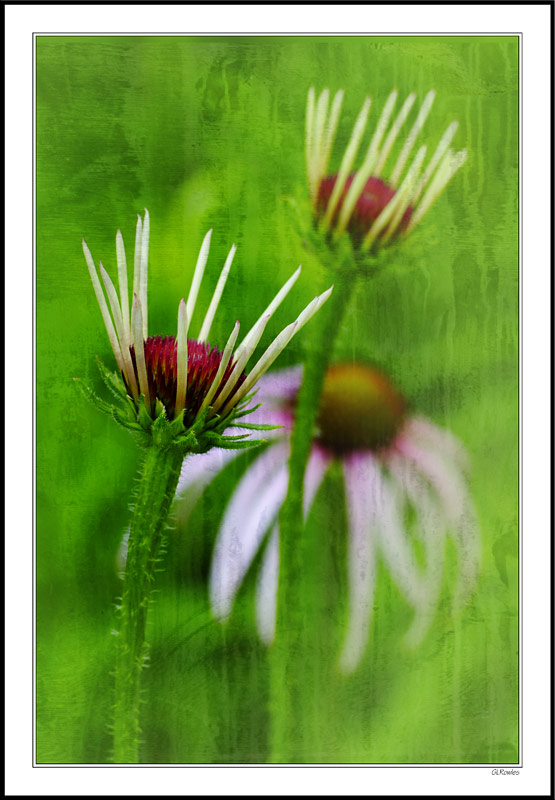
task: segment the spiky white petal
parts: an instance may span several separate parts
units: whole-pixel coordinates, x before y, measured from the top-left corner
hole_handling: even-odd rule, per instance
[[[188,319],[192,319],[199,291],[208,257],[212,232],[211,228],[204,237],[199,253],[187,301]]]
[[[436,94],[434,90],[430,90],[425,97],[416,119],[409,133],[390,176],[389,183],[396,189],[400,179],[405,165],[411,152],[415,142],[425,122],[433,104]]]
[[[134,340],[134,346],[135,358],[139,380],[139,389],[144,396],[147,409],[150,405],[150,397],[144,350],[142,310],[140,300],[135,295],[132,308],[132,328]]]
[[[225,372],[232,357],[234,347],[240,328],[239,322],[237,320],[225,346],[217,373],[207,394],[204,399],[199,411],[200,414],[205,408],[209,406],[219,387],[224,376]]]
[[[128,291],[127,266],[125,251],[122,235],[119,228],[116,235],[116,251],[121,308],[126,341],[128,347],[131,343],[130,324],[129,298]]]
[[[201,328],[197,341],[202,342],[207,339],[222,295],[237,247],[233,244],[225,262],[213,296],[207,312],[203,322]]]
[[[391,151],[403,125],[407,118],[416,99],[416,94],[411,92],[405,101],[387,136],[382,148],[381,148],[374,172],[374,176],[378,177],[381,175]]]
[[[177,383],[175,413],[176,417],[184,409],[185,405],[187,385],[188,357],[187,332],[188,326],[188,321],[187,308],[183,297],[179,304],[178,315],[177,338]]]
[[[300,265],[286,282],[246,335],[242,342],[237,348],[235,355],[236,360],[240,358],[245,348],[249,346],[250,340],[258,329],[260,322],[266,317],[270,318],[285,298],[297,280],[301,272],[302,267]]]
[[[122,358],[124,366],[123,372],[130,386],[133,397],[137,399],[139,395],[130,352],[129,348],[130,342],[126,335],[124,325],[115,287],[106,271],[100,262],[100,270],[102,278],[108,298],[121,348]]]
[[[82,239],[82,246],[93,287],[114,355],[120,371],[124,372],[124,363],[120,347],[116,333],[100,283],[91,253],[84,239]]]
[[[360,112],[355,123],[351,137],[344,154],[337,176],[326,210],[323,220],[323,224],[325,228],[329,227],[353,164],[365,130],[371,105],[371,101],[368,96],[364,102]],[[318,176],[318,187],[321,180],[324,176]]]

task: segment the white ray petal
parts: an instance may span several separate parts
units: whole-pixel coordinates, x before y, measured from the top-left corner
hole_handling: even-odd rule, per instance
[[[371,103],[371,99],[367,96],[355,123],[351,137],[344,154],[336,179],[327,207],[323,220],[323,226],[328,229],[331,222],[355,159],[367,122]]]
[[[220,385],[233,354],[233,350],[240,328],[240,324],[237,320],[225,346],[219,368],[207,394],[204,399],[199,411],[200,414],[210,404]]]
[[[82,239],[82,246],[93,287],[110,342],[116,361],[121,372],[125,373],[124,363],[120,346],[102,289],[98,277],[92,256],[88,247],[84,239]]]
[[[226,260],[219,279],[212,299],[199,333],[198,342],[203,342],[208,338],[213,321],[230,271],[232,263],[237,247],[233,244]]]
[[[150,223],[148,210],[144,208],[144,217],[142,227],[141,252],[140,283],[139,290],[140,288],[139,298],[141,305],[141,309],[143,325],[143,337],[145,342],[148,337],[148,296],[147,292],[148,276],[148,263],[149,243]]]
[[[405,179],[399,188],[393,200],[397,203],[395,210],[385,230],[381,240],[381,245],[386,244],[397,231],[402,221],[403,217],[413,200],[417,183],[426,153],[426,146],[423,146],[418,152]]]
[[[266,316],[270,318],[285,298],[297,280],[301,272],[301,264],[280,290],[249,331],[235,352],[235,358],[239,360],[245,348],[248,347],[251,339],[257,329],[257,327]]]
[[[121,348],[122,359],[124,364],[124,374],[129,385],[134,398],[137,399],[139,395],[129,347],[129,342],[126,337],[121,313],[115,288],[108,274],[100,262],[100,270],[102,278],[108,298]]]
[[[262,642],[268,646],[272,643],[275,637],[277,609],[277,599],[279,572],[279,525],[275,523],[266,546],[257,580],[255,600],[255,614],[257,629]]]
[[[143,330],[142,310],[139,300],[135,295],[132,310],[132,329],[134,341],[134,346],[135,358],[139,380],[139,387],[141,392],[144,396],[147,409],[150,407],[150,398],[144,350],[144,343],[142,334]]]
[[[455,121],[450,124],[441,138],[436,149],[417,186],[414,201],[416,202],[420,196],[423,190],[428,183],[447,151],[458,129],[459,122]]]
[[[336,133],[344,94],[343,90],[339,90],[335,95],[329,117],[327,121],[325,134],[323,140],[318,171],[320,178],[316,186],[316,194],[321,180],[326,175],[332,148]]]
[[[287,326],[273,341],[261,357],[254,367],[244,383],[233,398],[234,403],[238,402],[251,390],[262,375],[269,369],[272,364],[291,340],[323,305],[327,300],[331,294],[333,286],[327,291],[313,299],[294,322]]]
[[[133,295],[139,297],[140,297],[141,274],[141,260],[142,238],[142,219],[140,215],[137,215],[137,219],[135,240],[134,259],[133,288]]]
[[[416,93],[411,93],[407,98],[393,124],[379,153],[378,159],[373,174],[377,177],[381,176],[384,167],[395,142],[403,125],[406,120],[411,109],[416,99]]]
[[[374,222],[363,241],[361,249],[363,252],[368,251],[373,243],[402,205],[408,205],[406,202],[407,197],[413,190],[414,184],[417,179],[421,165],[426,154],[426,147],[424,144],[419,150],[399,189]]]
[[[189,321],[192,320],[195,307],[199,291],[208,257],[210,245],[211,237],[213,231],[211,228],[204,237],[199,253],[187,301],[187,308]]]
[[[416,207],[405,233],[406,236],[415,228],[439,197],[458,170],[463,166],[467,158],[467,153],[465,149],[456,153],[448,152],[424,194],[420,202]]]
[[[187,338],[188,320],[186,304],[183,297],[179,304],[178,315],[177,338],[177,388],[176,393],[175,416],[177,417],[185,407],[187,386],[188,370],[188,349]]]
[[[308,182],[313,203],[314,205],[316,199],[315,194],[317,190],[314,166],[314,158],[313,133],[315,105],[315,91],[314,87],[310,87],[307,99],[305,131],[305,148]]]
[[[426,96],[418,113],[416,120],[407,137],[391,174],[389,182],[392,187],[397,187],[405,165],[411,152],[417,138],[423,126],[430,111],[435,98],[435,91],[431,90]]]
[[[128,347],[131,343],[129,302],[127,268],[125,250],[122,235],[119,228],[116,235],[116,249],[118,272],[118,277],[120,293],[121,308],[126,341]]]
[[[186,493],[188,502],[191,491],[195,493],[195,502],[197,496],[196,492],[197,488],[201,491],[232,461],[246,452],[242,450],[230,450],[214,447],[206,453],[188,455],[184,460],[180,475],[176,492],[178,498]],[[232,429],[228,429],[227,433],[231,433]]]
[[[374,539],[376,526],[376,510],[374,504],[377,475],[374,459],[369,453],[344,459],[343,464],[346,498],[348,526],[349,615],[347,629],[339,660],[339,668],[343,673],[352,673],[359,664],[368,641],[373,608],[377,570]]]
[[[481,564],[481,548],[480,531],[474,506],[465,482],[456,468],[438,454],[426,450],[410,435],[406,434],[396,439],[396,446],[401,454],[415,463],[420,472],[430,483],[441,501],[443,511],[449,524],[449,532],[457,547],[458,552],[459,570],[458,580],[454,592],[454,604],[458,609],[465,604],[473,590],[477,581]]]
[[[218,411],[225,402],[236,385],[247,363],[259,342],[269,319],[269,314],[260,320],[246,348],[244,348],[238,359],[235,353],[236,362],[230,375],[213,404],[213,410]],[[229,405],[236,405],[239,399],[240,390],[233,395],[229,402]],[[225,417],[229,409],[226,405],[222,413]],[[247,381],[242,385],[244,386]]]
[[[317,101],[316,106],[313,131],[313,154],[314,166],[313,171],[316,186],[318,187],[323,176],[320,170],[322,160],[322,156],[325,145],[325,126],[329,102],[330,92],[326,87],[321,93]]]
[[[282,443],[271,446],[253,462],[241,480],[228,504],[218,535],[212,561],[210,579],[210,598],[213,615],[222,621],[229,616],[238,589],[269,527],[273,523],[285,496],[288,479],[287,462],[288,446]]]
[[[379,147],[396,101],[398,92],[395,90],[389,95],[373,135],[365,158],[361,166],[355,175],[342,205],[337,224],[336,231],[338,235],[344,231],[348,224],[355,206],[359,199],[370,176],[374,174],[375,167],[379,152]]]

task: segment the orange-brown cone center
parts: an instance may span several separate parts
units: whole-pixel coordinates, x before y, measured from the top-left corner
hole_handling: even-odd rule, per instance
[[[406,407],[405,401],[385,375],[375,368],[363,365],[342,364],[329,367],[326,374],[317,422],[319,431],[318,440],[322,445],[339,454],[362,449],[375,450],[390,444],[396,435],[404,418]]]

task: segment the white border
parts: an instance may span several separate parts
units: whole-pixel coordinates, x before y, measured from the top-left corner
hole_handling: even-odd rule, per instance
[[[549,106],[550,44],[549,5],[453,5],[221,6],[85,6],[81,5],[6,6],[6,180],[6,262],[7,266],[6,365],[9,418],[7,427],[6,598],[17,598],[7,607],[6,790],[7,795],[94,794],[211,795],[286,794],[341,795],[548,795],[550,757],[550,644],[549,640],[550,578],[549,344],[550,340],[550,110]],[[523,578],[526,591],[523,607],[524,697],[523,715],[525,760],[519,776],[493,776],[487,767],[350,768],[156,767],[67,767],[31,768],[32,714],[32,577],[27,566],[32,563],[31,453],[32,438],[28,423],[32,416],[33,385],[29,366],[32,350],[31,315],[33,244],[31,235],[32,203],[32,97],[32,32],[79,33],[128,32],[131,27],[135,32],[198,33],[316,32],[405,33],[524,33],[523,107],[524,137],[522,197],[524,211],[522,376],[524,401],[522,459],[525,470],[523,482]]]

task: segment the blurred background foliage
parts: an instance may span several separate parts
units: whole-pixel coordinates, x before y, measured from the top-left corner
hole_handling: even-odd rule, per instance
[[[389,270],[359,287],[337,343],[336,359],[373,360],[391,372],[415,408],[461,436],[474,460],[473,490],[483,530],[483,571],[474,599],[462,615],[453,618],[449,603],[457,558],[450,552],[444,597],[431,631],[416,652],[407,652],[400,643],[411,614],[385,571],[380,572],[371,640],[363,664],[352,678],[341,679],[334,670],[346,612],[345,509],[339,468],[329,473],[309,522],[321,531],[312,574],[306,576],[307,632],[314,657],[302,665],[311,706],[312,752],[299,754],[299,760],[328,763],[494,763],[518,761],[518,40],[514,37],[38,37],[36,62],[37,220],[37,539],[36,544],[37,758],[40,763],[104,763],[109,757],[115,599],[120,591],[116,560],[140,455],[130,437],[82,399],[71,380],[78,375],[100,389],[94,356],[113,361],[81,250],[81,237],[115,275],[115,232],[120,226],[131,260],[136,214],[146,206],[151,214],[150,331],[174,335],[178,302],[188,287],[203,234],[215,228],[194,333],[232,241],[239,249],[211,338],[222,346],[236,319],[246,328],[301,261],[304,268],[299,283],[272,320],[263,346],[329,281],[299,239],[288,197],[306,197],[303,130],[307,87],[347,89],[332,165],[336,167],[366,93],[379,109],[394,86],[402,96],[435,88],[438,94],[423,137],[433,147],[452,118],[461,122],[454,146],[468,148],[469,160]],[[261,763],[268,757],[268,659],[254,632],[254,563],[227,627],[211,621],[206,576],[224,504],[252,455],[245,454],[219,476],[194,508],[179,504],[150,619],[151,665],[144,675],[142,761],[153,763]],[[277,367],[297,362],[311,344],[308,327],[280,357]]]

